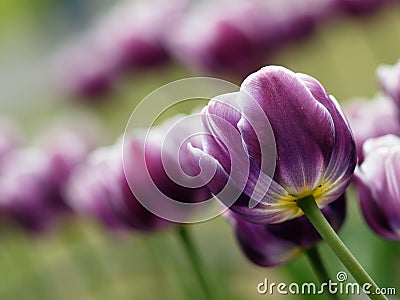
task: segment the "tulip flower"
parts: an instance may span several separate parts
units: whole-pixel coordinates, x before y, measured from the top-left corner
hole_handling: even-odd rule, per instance
[[[393,240],[400,240],[400,208],[399,204],[400,194],[400,137],[392,135],[386,135],[386,136],[370,139],[365,142],[363,147],[365,159],[356,172],[356,184],[361,210],[368,225],[379,235],[386,239]]]
[[[367,101],[365,100],[358,100],[352,101],[344,107],[345,112],[353,132],[357,151],[358,161],[360,163],[364,160],[362,150],[364,142],[368,139],[390,134],[400,135],[400,116],[395,104],[391,99],[382,95],[377,95],[375,99]]]
[[[169,36],[169,47],[174,56],[190,67],[196,69],[206,70],[213,73],[230,72],[236,74],[247,74],[261,65],[265,55],[269,50],[262,44],[271,44],[276,37],[277,22],[276,20],[277,14],[271,15],[267,18],[260,12],[266,12],[266,5],[259,1],[244,1],[240,0],[233,5],[228,1],[207,1],[193,5],[194,9],[179,23]]]
[[[241,191],[239,198],[230,208],[241,217],[253,223],[280,223],[302,215],[302,211],[297,205],[297,200],[309,196],[313,196],[321,209],[342,196],[351,179],[356,163],[355,145],[350,128],[339,106],[334,98],[328,95],[319,82],[310,76],[292,72],[282,67],[270,66],[262,69],[246,78],[242,84],[239,92],[214,98],[203,110],[203,123],[209,135],[204,141],[203,150],[192,147],[194,161],[202,159],[210,164],[210,168],[216,166],[217,172],[208,185],[211,191],[218,196],[223,186],[232,178],[233,186]],[[221,200],[225,203],[229,202],[232,195],[226,194]],[[259,203],[254,207],[249,207],[254,198]]]
[[[381,87],[384,92],[390,97],[394,100],[399,110],[400,104],[400,59],[396,64],[392,66],[388,65],[383,65],[378,67],[377,72],[378,79]]]
[[[99,48],[107,50],[111,53],[118,59],[118,68],[123,71],[126,70],[134,70],[156,66],[158,66],[168,61],[169,57],[164,45],[165,36],[172,26],[179,20],[181,15],[185,9],[188,1],[180,0],[169,1],[167,5],[164,1],[154,0],[150,1],[137,1],[139,2],[126,1],[119,4],[99,21],[93,33],[95,41]],[[168,16],[167,20],[164,16]]]
[[[192,9],[180,23],[172,30],[168,40],[172,54],[186,65],[192,68],[203,70],[214,73],[222,73],[231,75],[245,76],[264,65],[265,61],[271,53],[286,43],[310,34],[320,20],[326,17],[333,5],[331,0],[318,1],[312,0],[305,1],[297,0],[286,1],[272,0],[268,1],[250,0],[237,0],[233,6],[230,1],[205,1],[194,4]]]
[[[46,229],[54,219],[57,205],[53,201],[59,203],[59,198],[54,188],[48,183],[51,179],[49,175],[50,165],[45,153],[35,148],[28,148],[21,150],[15,151],[7,157],[7,162],[3,164],[0,180],[0,188],[2,192],[0,196],[0,209],[3,218],[9,219],[21,225],[29,231],[36,232]]]
[[[55,221],[56,217],[69,211],[62,193],[62,189],[72,170],[75,167],[84,159],[88,150],[87,141],[80,136],[69,131],[56,130],[41,139],[41,144],[13,151],[8,155],[6,160],[2,165],[2,170],[0,178],[0,188],[2,192],[0,195],[0,210],[5,218],[8,218],[18,223],[31,232],[40,232],[48,228]]]
[[[97,149],[89,155],[86,161],[73,171],[65,189],[65,193],[68,204],[79,214],[89,216],[98,220],[108,228],[117,231],[131,228],[138,231],[148,232],[163,228],[169,225],[166,221],[158,217],[150,212],[139,203],[137,201],[130,190],[124,174],[122,162],[122,144],[120,139],[114,145],[107,147]],[[127,202],[132,206],[122,208],[122,204]]]
[[[166,50],[165,41],[167,33],[180,18],[185,9],[187,0],[176,0],[167,2],[156,0],[150,1],[124,1],[115,6],[110,12],[103,16],[82,36],[73,44],[62,51],[57,60],[57,71],[58,86],[69,95],[81,97],[88,99],[98,98],[105,95],[113,89],[116,80],[126,71],[135,71],[162,65],[170,59]]]
[[[287,262],[309,248],[313,247],[322,239],[308,219],[304,216],[278,224],[256,224],[248,222],[237,216],[234,212],[228,211],[225,215],[233,225],[237,239],[241,248],[248,259],[258,265],[265,267],[273,267]],[[322,211],[332,225],[335,230],[339,229],[343,223],[345,215],[345,200],[344,196],[336,201],[326,206]]]
[[[305,215],[359,284],[371,284],[371,299],[387,299],[376,293],[378,286],[351,253],[340,239],[321,211],[324,207],[343,196],[346,188],[350,183],[357,161],[355,145],[350,127],[337,101],[327,93],[317,80],[305,74],[294,73],[282,67],[268,66],[247,77],[242,84],[239,92],[224,95],[214,98],[203,110],[203,124],[209,134],[203,140],[203,150],[188,144],[193,155],[191,160],[216,171],[208,186],[213,193],[238,216],[252,223],[270,224],[281,223]],[[319,278],[326,278],[326,272],[321,272]]]
[[[92,37],[88,38],[84,37],[62,50],[56,60],[55,70],[56,76],[56,84],[59,88],[63,92],[74,97],[89,99],[97,98],[106,94],[112,89],[113,84],[116,79],[117,73],[118,57],[108,49],[104,49],[97,44]]]
[[[191,205],[183,205],[182,211],[174,205],[175,202],[182,203],[198,203],[210,199],[210,194],[207,188],[199,182],[193,181],[194,174],[187,146],[189,142],[201,148],[201,142],[199,134],[201,131],[201,122],[198,117],[196,122],[185,122],[184,115],[178,115],[153,128],[149,131],[141,129],[135,130],[125,135],[124,150],[124,169],[129,185],[137,199],[156,214],[171,221],[182,222],[191,216],[191,208],[187,209],[183,208]],[[131,203],[132,199],[126,199],[126,207],[137,206],[137,201]]]

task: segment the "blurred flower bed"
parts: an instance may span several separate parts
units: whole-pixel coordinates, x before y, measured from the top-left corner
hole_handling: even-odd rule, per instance
[[[134,207],[124,217],[140,220],[129,224],[131,231],[105,207],[93,205],[102,197],[118,197],[104,182],[127,188],[120,169],[108,165],[112,160],[112,144],[116,145],[135,106],[156,88],[175,80],[197,75],[223,78],[239,85],[247,75],[268,64],[282,65],[294,71],[312,75],[342,104],[354,131],[358,157],[362,160],[361,146],[367,138],[391,133],[399,135],[394,105],[387,97],[397,100],[398,93],[388,77],[396,77],[395,67],[377,67],[383,64],[394,65],[400,56],[400,5],[394,1],[309,0],[305,1],[238,1],[232,6],[229,1],[125,1],[112,5],[104,1],[38,1],[0,4],[0,20],[2,36],[0,46],[0,104],[1,110],[0,137],[0,268],[4,275],[0,285],[0,299],[205,299],[173,228],[147,235],[149,225],[140,223],[145,214]],[[209,221],[189,226],[215,290],[221,299],[259,299],[267,296],[258,294],[255,287],[267,277],[272,281],[313,282],[315,278],[303,255],[277,268],[260,268],[250,263],[241,252],[230,224],[222,216]],[[399,287],[400,245],[380,239],[366,224],[361,214],[354,188],[349,188],[347,214],[340,236],[368,270],[386,286]],[[319,248],[332,275],[344,269],[323,243]],[[152,219],[150,229],[168,227],[160,220]],[[172,113],[190,113],[194,107],[190,106],[180,111],[172,109]],[[104,224],[88,217],[93,211]],[[298,295],[298,299],[307,299],[320,296]],[[287,296],[276,294],[272,298],[283,299]]]

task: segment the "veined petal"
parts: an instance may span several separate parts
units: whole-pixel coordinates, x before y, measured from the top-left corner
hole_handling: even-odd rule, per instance
[[[397,240],[398,236],[393,232],[390,226],[387,221],[386,217],[380,207],[378,203],[374,200],[375,196],[374,197],[371,190],[368,186],[356,173],[356,185],[361,209],[365,220],[372,229],[381,236],[391,240]]]
[[[368,140],[365,146],[368,150],[365,160],[356,171],[356,184],[359,196],[360,205],[365,218],[372,229],[380,235],[388,239],[396,240],[400,240],[400,184],[399,180],[400,158],[400,140],[390,136],[385,136],[379,138]]]
[[[266,67],[246,78],[242,85],[241,90],[248,94],[253,101],[240,101],[242,113],[247,119],[254,119],[254,113],[255,101],[264,111],[274,132],[276,141],[278,158],[276,171],[274,179],[287,189],[292,195],[300,194],[307,190],[312,191],[318,184],[329,162],[334,141],[334,123],[327,109],[318,101],[314,97],[301,80],[293,72],[281,67]]]
[[[348,122],[335,98],[327,94],[321,84],[313,78],[304,74],[298,74],[298,75],[313,95],[315,99],[321,103],[329,112],[332,117],[334,125],[334,140],[332,152],[322,180],[321,179],[322,185],[318,188],[320,189],[316,194],[321,197],[315,197],[320,206],[325,205],[338,198],[351,181],[352,175],[357,162],[355,145],[351,130]]]

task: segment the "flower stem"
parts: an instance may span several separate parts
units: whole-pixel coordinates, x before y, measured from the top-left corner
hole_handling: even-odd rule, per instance
[[[204,271],[204,265],[200,256],[189,233],[183,224],[178,229],[178,235],[192,266],[194,271],[201,286],[204,292],[206,299],[215,300],[216,298],[213,293]]]
[[[325,266],[322,260],[319,252],[316,246],[315,246],[304,251],[307,258],[310,263],[313,270],[321,284],[323,283],[327,283],[330,279]],[[335,300],[339,299],[336,294],[328,293],[328,297],[333,300]]]
[[[313,196],[308,196],[297,201],[298,208],[301,208],[304,213],[328,245],[333,251],[347,269],[352,275],[363,290],[363,285],[370,292],[368,295],[370,299],[377,300],[388,300],[384,295],[380,295],[375,292],[379,289],[377,285],[344,244],[326,219],[317,205]]]

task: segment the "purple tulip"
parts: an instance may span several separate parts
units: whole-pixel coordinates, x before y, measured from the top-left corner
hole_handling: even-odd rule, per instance
[[[185,9],[187,2],[186,0],[163,1],[157,0],[149,1],[126,1],[115,6],[108,14],[104,16],[83,36],[71,46],[66,48],[57,60],[58,85],[68,94],[89,99],[98,98],[105,95],[113,89],[116,80],[126,71],[142,69],[161,65],[168,61],[169,57],[165,45],[166,36],[172,27],[180,18]]]
[[[203,123],[209,135],[203,139],[203,150],[192,147],[193,161],[201,160],[217,170],[213,180],[209,181],[208,188],[224,203],[231,203],[233,195],[228,194],[218,195],[226,184],[234,192],[240,191],[238,199],[230,208],[241,217],[253,223],[280,223],[302,215],[302,211],[296,204],[297,199],[312,195],[321,209],[342,196],[351,179],[357,161],[354,140],[349,126],[336,100],[327,94],[319,82],[310,76],[292,72],[282,67],[270,66],[263,68],[245,79],[238,93],[227,94],[213,99],[203,110]],[[257,200],[256,207],[253,200]]]
[[[169,57],[165,47],[165,37],[170,30],[172,26],[176,24],[185,10],[188,1],[182,0],[176,0],[168,2],[157,0],[134,2],[130,1],[120,4],[99,22],[95,31],[94,35],[100,47],[107,49],[118,57],[119,70],[134,70],[151,67],[158,66],[168,61]]]
[[[67,131],[62,131],[56,130],[41,139],[41,146],[26,148],[14,151],[7,156],[7,160],[3,163],[0,179],[0,188],[2,192],[0,196],[0,210],[5,217],[13,220],[20,224],[28,230],[33,231],[41,231],[48,228],[60,214],[68,213],[68,209],[61,191],[73,168],[83,160],[88,150],[86,141],[80,135]]]
[[[169,39],[170,49],[176,57],[191,68],[204,70],[215,73],[223,73],[245,75],[261,66],[266,56],[271,50],[279,36],[280,29],[283,19],[281,15],[268,12],[269,5],[257,0],[237,1],[234,6],[228,1],[207,1],[194,6],[193,9],[171,34]]]
[[[96,44],[92,37],[86,40],[83,38],[72,45],[63,50],[57,59],[56,64],[56,85],[65,93],[74,97],[80,97],[88,99],[97,98],[106,94],[111,90],[117,75],[118,57],[108,49],[105,49]]]
[[[15,151],[7,157],[7,161],[2,167],[2,173],[0,179],[0,187],[1,191],[0,200],[0,208],[3,218],[9,218],[31,231],[40,231],[48,227],[49,223],[54,219],[54,214],[55,208],[52,201],[58,202],[58,197],[54,193],[53,187],[48,183],[50,179],[49,174],[50,164],[44,152],[34,148],[26,149]]]
[[[381,87],[384,92],[390,97],[394,100],[397,105],[398,109],[400,108],[400,59],[395,65],[391,66],[387,65],[383,65],[377,68],[377,73],[378,79]]]
[[[124,176],[122,162],[122,144],[118,141],[115,145],[108,147],[98,149],[91,153],[85,163],[75,169],[68,182],[65,189],[65,194],[68,203],[77,213],[95,218],[112,230],[123,230],[130,227],[136,230],[143,231],[149,231],[164,227],[168,224],[165,221],[152,214],[138,204],[134,210],[130,209],[131,217],[128,221],[119,213],[117,208],[124,202],[123,198],[127,197],[130,203],[135,201]]]
[[[124,155],[124,169],[130,186],[136,197],[149,208],[153,208],[160,214],[166,213],[166,218],[172,221],[180,222],[191,217],[192,209],[182,210],[170,204],[169,200],[185,204],[202,202],[211,198],[210,193],[205,185],[193,178],[198,169],[194,170],[187,145],[189,143],[201,148],[201,141],[200,134],[202,130],[200,117],[193,123],[193,119],[178,115],[151,129],[147,135],[147,130],[136,130],[125,136]],[[126,201],[126,206],[134,210],[139,203],[131,198]]]
[[[357,100],[349,102],[344,108],[354,135],[358,158],[360,164],[363,160],[362,146],[367,139],[382,136],[388,134],[393,134],[400,135],[400,117],[395,105],[392,100],[379,94],[375,99],[366,101],[367,100]]]
[[[364,152],[365,160],[356,171],[355,175],[356,187],[358,192],[359,200],[362,212],[366,221],[369,225],[376,233],[384,238],[391,240],[400,240],[400,207],[399,203],[400,199],[400,138],[393,135],[388,135],[381,137],[367,140],[364,145]]]
[[[225,215],[234,227],[236,236],[240,246],[246,256],[249,260],[258,265],[265,267],[273,267],[284,263],[295,257],[303,251],[314,246],[322,239],[318,233],[306,217],[302,216],[298,218],[278,224],[265,224],[265,225],[250,223],[241,218],[231,211]],[[339,230],[344,220],[346,212],[345,198],[344,195],[336,201],[327,205],[322,211],[335,230]]]
[[[193,6],[193,8],[171,34],[169,41],[171,51],[176,57],[189,67],[215,73],[244,76],[264,65],[268,55],[287,42],[306,36],[314,29],[320,19],[324,18],[332,4],[331,0],[319,1],[310,0],[306,2],[300,0],[284,1],[276,0],[272,1],[246,0],[235,1],[235,5],[231,5],[230,1],[205,1]]]

